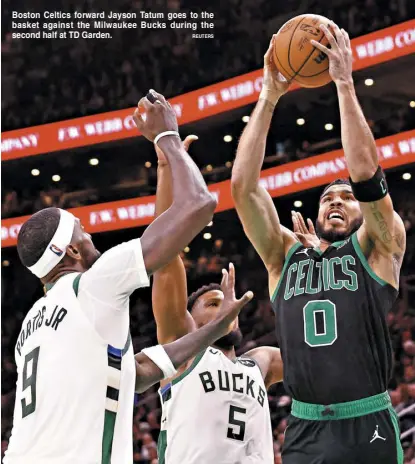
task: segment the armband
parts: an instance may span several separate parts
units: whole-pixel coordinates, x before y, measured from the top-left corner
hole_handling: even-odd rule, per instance
[[[177,372],[171,360],[162,345],[157,345],[152,347],[146,348],[141,351],[143,353],[155,363],[162,371],[164,375],[164,379],[166,379],[174,376]]]
[[[359,182],[353,182],[350,177],[350,182],[352,189],[354,195],[357,200],[361,202],[372,202],[380,200],[385,197],[388,193],[388,189],[385,176],[382,169],[379,165],[377,170],[373,177],[367,180]]]

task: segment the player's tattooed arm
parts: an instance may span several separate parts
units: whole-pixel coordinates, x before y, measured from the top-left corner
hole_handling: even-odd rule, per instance
[[[236,299],[234,287],[235,281],[235,272],[233,266],[230,266],[229,273],[224,270],[221,284],[221,288],[224,294],[224,299],[219,312],[214,320],[197,330],[169,344],[163,345],[165,351],[176,369],[192,358],[198,353],[212,344],[218,339],[230,332],[233,329],[235,320],[241,310],[253,297],[253,293],[250,291],[246,292],[240,300]],[[164,378],[164,375],[160,368],[143,353],[139,353],[135,356],[136,366],[136,391],[140,393]]]
[[[280,349],[274,347],[264,346],[255,348],[246,353],[245,356],[256,361],[259,366],[267,389],[272,385],[283,380],[283,364],[281,356]]]
[[[187,310],[187,284],[186,271],[181,257],[178,255],[164,267],[156,271],[153,276],[152,297],[152,307],[157,326],[157,338],[159,343],[169,343],[187,334],[195,329],[195,324],[193,318]],[[156,203],[156,218],[164,213],[171,205],[173,200],[172,189],[171,170],[168,162],[161,149],[157,146],[155,147],[158,158]],[[184,140],[183,144],[186,151],[188,151],[190,144],[198,138],[194,135],[190,135]]]
[[[267,135],[269,130],[274,108],[279,99],[288,89],[288,84],[279,73],[272,59],[272,50],[273,44],[272,41],[264,58],[264,82],[260,98],[240,139],[232,173],[231,184],[231,189],[237,212],[247,236],[263,261],[270,275],[270,292],[272,293],[277,284],[282,268],[286,252],[297,240],[294,234],[280,224],[277,212],[272,200],[266,189],[259,184],[260,174],[264,159]]]
[[[376,248],[377,251],[383,254],[392,254],[394,261],[394,266],[397,265],[398,275],[405,251],[406,245],[406,234],[403,222],[398,213],[394,212],[391,198],[389,194],[381,200],[374,202],[360,204],[364,219],[363,227],[358,232],[359,241],[364,248],[365,246],[365,240],[370,242],[370,248]]]
[[[312,43],[328,55],[330,64],[330,73],[336,85],[339,103],[341,122],[341,137],[348,169],[352,182],[361,182],[371,179],[376,173],[379,163],[376,146],[373,135],[357,98],[352,76],[352,53],[349,36],[345,30],[340,30],[336,24],[332,23],[333,35],[325,25],[322,28],[330,44],[331,50],[320,44]],[[395,260],[402,256],[405,248],[404,241],[399,239],[401,246],[398,245],[396,238],[401,236],[404,231],[403,222],[394,211],[390,195],[386,195],[383,199],[370,203],[360,202],[364,223],[358,234],[359,242],[364,249],[369,249],[372,243],[379,253],[393,254]]]
[[[171,168],[173,199],[171,207],[148,227],[141,238],[141,243],[146,270],[149,275],[168,264],[212,219],[217,202],[208,190],[205,182],[199,170],[184,148],[180,139],[174,135],[170,135],[161,138],[158,143],[164,154]],[[134,114],[134,120],[138,128],[147,139],[153,141],[158,134],[167,131],[178,131],[176,114],[171,106],[162,95],[152,91],[154,103],[152,103],[146,98],[141,99]],[[140,109],[146,110],[146,120],[140,113]]]

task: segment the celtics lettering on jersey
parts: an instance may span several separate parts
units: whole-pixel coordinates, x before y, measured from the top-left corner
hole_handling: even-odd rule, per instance
[[[357,275],[353,268],[355,267],[356,261],[355,257],[351,255],[346,255],[329,258],[324,258],[320,261],[316,261],[311,258],[292,263],[288,268],[284,291],[284,299],[288,300],[295,296],[304,294],[313,295],[320,293],[322,291],[347,289],[349,291],[356,291],[358,288],[358,280]],[[310,249],[304,249],[296,253],[307,255]]]

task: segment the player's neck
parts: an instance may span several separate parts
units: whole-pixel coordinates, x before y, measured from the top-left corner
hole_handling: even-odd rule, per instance
[[[55,283],[62,277],[70,273],[78,272],[80,272],[74,269],[64,269],[51,276],[47,276],[43,279],[41,279],[42,285],[43,283],[45,293],[51,288],[52,288]]]
[[[328,241],[322,238],[320,238],[320,243],[319,247],[322,252],[324,252],[330,245],[331,247],[331,242]]]
[[[232,360],[236,358],[235,348],[234,347],[228,348],[224,348],[213,345],[214,347],[215,348],[219,350],[227,357]]]

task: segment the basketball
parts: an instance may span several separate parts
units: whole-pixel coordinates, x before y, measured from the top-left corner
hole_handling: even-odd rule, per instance
[[[320,27],[320,23],[329,27],[330,20],[323,16],[311,14],[305,14],[294,17],[283,25],[278,32],[275,39],[273,53],[274,61],[280,72],[289,82],[296,81],[301,87],[313,88],[322,86],[330,82],[331,78],[329,74],[329,61],[327,55],[322,52],[312,45],[309,41],[314,40],[326,46],[328,45],[328,41]]]

